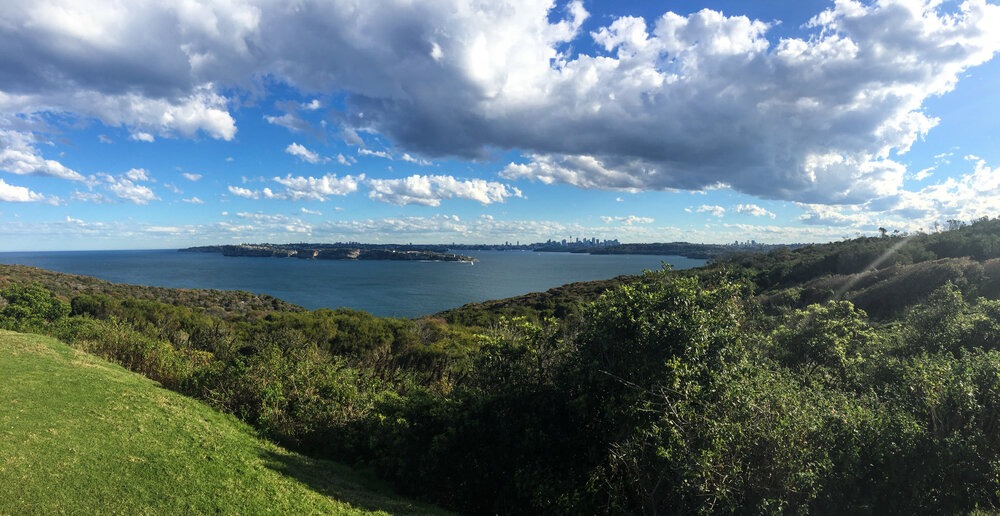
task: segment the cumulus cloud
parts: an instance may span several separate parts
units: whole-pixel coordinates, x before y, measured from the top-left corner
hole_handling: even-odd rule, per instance
[[[128,127],[133,136],[145,140],[154,135],[192,136],[199,131],[215,138],[230,139],[235,135],[235,124],[227,109],[227,100],[220,95],[211,81],[224,70],[250,72],[238,55],[248,52],[246,36],[257,24],[257,11],[252,5],[224,4],[165,4],[150,2],[110,5],[102,2],[13,0],[4,4],[4,23],[0,25],[0,35],[7,43],[0,51],[0,59],[5,63],[0,100],[0,110],[23,114],[57,112],[101,120],[105,125]]]
[[[250,199],[259,198],[259,193],[249,189],[230,185],[227,189],[231,194],[242,198],[246,198]]]
[[[755,204],[739,204],[734,207],[734,212],[742,214],[746,214],[757,217],[769,217],[773,219],[777,216],[768,210]]]
[[[500,173],[501,177],[509,179],[527,178],[536,179],[546,184],[557,183],[564,183],[583,188],[596,188],[632,191],[639,191],[645,186],[641,176],[651,170],[651,164],[640,161],[613,164],[605,162],[593,156],[581,155],[559,156],[534,154],[529,156],[530,164],[520,164],[510,163]],[[693,189],[699,185],[696,177],[688,186]]]
[[[64,179],[80,181],[84,180],[84,176],[54,160],[44,159],[34,145],[30,134],[21,131],[5,130],[0,125],[0,170],[20,175],[34,175],[56,177]]]
[[[203,176],[200,174],[185,172],[181,174],[184,178],[190,181],[195,182],[199,181]]]
[[[430,206],[439,206],[442,200],[454,198],[473,200],[485,205],[504,202],[509,197],[523,197],[519,189],[498,182],[486,181],[481,179],[461,180],[451,176],[437,175],[413,175],[402,179],[372,179],[368,181],[370,198],[398,205],[415,204]]]
[[[46,196],[32,191],[25,187],[10,185],[0,179],[0,201],[5,202],[39,202],[46,201]]]
[[[256,200],[259,199],[273,199],[279,197],[269,188],[264,188],[260,190],[254,190],[230,185],[227,190],[234,196],[243,198]]]
[[[289,176],[283,177],[275,177],[271,180],[285,187],[283,191],[275,191],[268,187],[258,190],[229,185],[227,190],[235,196],[248,199],[281,199],[297,201],[302,200],[309,200],[324,201],[330,196],[343,196],[357,191],[359,183],[364,180],[365,175],[339,177],[335,174],[329,174],[321,177]]]
[[[723,217],[727,210],[724,207],[716,205],[701,205],[693,211],[699,213],[709,213],[715,217]]]
[[[109,174],[101,173],[96,175],[102,187],[113,194],[120,199],[139,205],[144,205],[158,198],[152,190],[147,186],[139,184],[136,181],[144,181],[148,180],[145,171],[141,169],[132,169],[122,176],[113,176]]]
[[[969,221],[985,217],[997,217],[996,199],[1000,198],[1000,167],[991,167],[983,159],[973,158],[972,170],[914,191],[902,191],[897,194],[873,200],[862,205],[827,205],[801,204],[802,213],[800,221],[812,225],[847,226],[860,229],[872,229],[882,226],[905,231],[926,231],[947,220]]]
[[[304,146],[300,144],[293,142],[284,149],[286,153],[297,157],[306,162],[314,164],[322,162],[329,161],[325,158],[323,158],[315,152],[311,151]]]
[[[194,197],[183,199],[182,200],[183,202],[193,204],[199,205],[204,204],[204,201],[197,197],[198,196],[192,196]]]
[[[290,175],[284,178],[276,177],[272,180],[286,187],[285,196],[293,200],[312,200],[325,201],[328,196],[343,196],[357,191],[359,181],[365,180],[363,174],[357,177],[349,175],[340,178],[335,174],[328,174],[319,178],[298,176],[294,177]]]
[[[151,181],[150,177],[145,169],[139,168],[134,168],[127,171],[124,175],[124,177],[132,181]]]
[[[871,226],[873,217],[869,214],[865,213],[857,206],[848,206],[814,205],[804,204],[800,206],[807,212],[798,218],[805,224],[821,226],[834,226],[860,228]]]
[[[472,4],[458,0],[360,4],[343,0],[297,2],[294,10],[279,2],[133,2],[111,5],[93,0],[9,0],[4,7],[0,112],[11,115],[70,114],[151,137],[206,136],[230,141],[237,134],[229,92],[265,90],[273,80],[310,97],[342,94],[345,105],[333,118],[344,138],[359,144],[359,133],[383,135],[410,155],[484,157],[494,149],[523,149],[526,158],[504,168],[503,177],[565,183],[584,188],[635,190],[701,189],[721,184],[760,197],[826,204],[860,203],[900,194],[906,170],[897,158],[938,123],[923,107],[927,98],[949,92],[965,71],[992,58],[1000,46],[1000,7],[982,0],[967,0],[956,7],[939,1],[881,0],[868,4],[841,0],[809,21],[804,38],[769,39],[771,24],[707,9],[685,15],[668,12],[656,18],[625,17],[596,21],[592,30],[582,30],[589,14],[578,0],[556,8],[553,2],[510,0]],[[290,109],[268,121],[304,131],[303,120]],[[600,47],[593,55],[578,51],[589,39]],[[17,165],[36,174],[48,169],[43,165]],[[308,101],[293,108],[310,111],[321,104]]]
[[[859,202],[899,192],[905,168],[891,159],[894,153],[901,153],[937,123],[919,109],[927,97],[950,91],[963,70],[988,60],[1000,46],[1000,38],[989,27],[1000,21],[1000,7],[969,1],[953,17],[935,12],[939,2],[918,3],[886,0],[869,6],[843,1],[810,21],[815,34],[809,39],[785,39],[772,46],[766,39],[767,24],[704,10],[686,17],[668,13],[649,26],[639,18],[622,18],[592,35],[613,57],[582,56],[562,67],[562,79],[595,78],[584,85],[565,86],[566,100],[589,107],[590,112],[571,111],[591,123],[568,133],[574,137],[567,142],[545,140],[551,148],[505,170],[506,177],[533,177],[545,182],[562,182],[588,188],[696,188],[720,182],[757,196],[823,202]]]

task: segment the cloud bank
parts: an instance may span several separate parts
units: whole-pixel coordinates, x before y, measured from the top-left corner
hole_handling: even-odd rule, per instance
[[[14,116],[22,120],[57,113],[126,128],[135,138],[204,137],[231,141],[238,131],[232,114],[238,96],[268,88],[268,81],[278,81],[306,95],[343,95],[345,102],[333,116],[338,134],[374,133],[386,136],[400,149],[426,156],[485,157],[494,149],[518,149],[526,157],[504,167],[502,177],[601,189],[638,190],[701,189],[723,185],[758,197],[828,205],[850,205],[910,195],[902,189],[906,168],[898,159],[938,121],[922,109],[927,98],[951,91],[963,72],[992,58],[1000,47],[1000,6],[977,0],[948,5],[938,0],[878,0],[871,3],[841,0],[809,21],[806,37],[771,40],[769,23],[706,9],[685,15],[668,12],[654,19],[631,17],[595,21],[584,30],[589,15],[580,1],[557,6],[549,0],[503,0],[481,3],[452,0],[364,3],[341,0],[286,3],[249,0],[168,3],[145,0],[116,4],[93,0],[9,0],[0,9],[0,132],[0,170],[81,180],[81,174],[43,157],[34,145],[40,130],[15,129]],[[459,197],[489,204],[520,193],[498,183],[458,181],[420,175],[402,179],[370,179],[373,199],[436,206],[442,198]],[[340,187],[295,183],[284,195],[311,198],[339,195]],[[286,150],[309,163],[320,156],[295,143]],[[312,101],[296,109],[317,109],[322,104]]]
[[[473,200],[485,205],[504,202],[509,197],[522,197],[522,193],[519,189],[497,182],[487,181],[479,179],[461,180],[450,176],[438,175],[427,176],[423,175],[414,175],[401,179],[372,179],[367,182],[370,188],[369,198],[398,205],[415,204],[430,206],[439,206],[442,200],[454,198]]]

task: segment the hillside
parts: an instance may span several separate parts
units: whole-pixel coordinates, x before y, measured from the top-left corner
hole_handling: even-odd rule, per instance
[[[155,300],[159,302],[201,309],[222,317],[229,318],[263,314],[274,310],[293,311],[300,311],[302,308],[271,296],[243,291],[230,291],[203,289],[185,289],[113,283],[93,277],[57,272],[24,265],[0,264],[0,288],[11,285],[38,284],[62,298],[69,299],[80,295],[98,293],[118,298],[128,298],[140,300]]]
[[[471,305],[416,320],[380,318],[359,311],[273,307],[243,311],[223,293],[163,290],[161,297],[143,289],[109,284],[77,289],[84,279],[22,269],[7,277],[0,267],[0,328],[51,335],[76,348],[104,357],[244,421],[265,437],[316,459],[334,459],[372,471],[406,495],[469,514],[714,513],[771,513],[775,512],[949,514],[1000,510],[1000,221],[983,219],[935,233],[864,238],[719,259],[702,268],[567,285],[542,293]],[[105,435],[108,428],[87,428],[79,435]],[[316,474],[341,467],[317,461]]]
[[[215,513],[356,514],[381,513],[435,513],[432,509],[392,496],[347,468],[331,462],[306,458],[255,437],[251,428],[200,403],[159,387],[156,383],[46,337],[0,331],[0,458],[0,483],[5,489],[0,501],[0,514],[14,513],[163,514]]]

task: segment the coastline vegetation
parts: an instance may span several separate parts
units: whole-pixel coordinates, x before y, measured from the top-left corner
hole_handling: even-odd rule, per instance
[[[274,441],[317,458],[330,458],[371,469],[404,493],[465,513],[591,513],[726,512],[947,513],[1000,510],[1000,221],[983,219],[932,234],[892,235],[717,258],[701,269],[652,271],[640,276],[567,286],[519,298],[471,305],[415,320],[384,318],[346,309],[307,311],[249,293],[147,291],[17,267],[0,266],[0,328],[51,335],[74,347],[108,359],[243,420]]]
[[[146,378],[43,336],[0,331],[0,398],[3,404],[0,414],[0,458],[0,484],[5,488],[0,503],[1,514],[201,514],[212,513],[361,514],[440,514],[435,508],[405,500],[366,476],[339,464],[294,453],[257,436],[252,428],[195,400],[165,390]]]

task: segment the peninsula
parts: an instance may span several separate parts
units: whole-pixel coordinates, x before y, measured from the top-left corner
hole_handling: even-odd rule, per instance
[[[204,246],[180,249],[181,252],[221,253],[225,256],[298,258],[304,259],[345,260],[377,260],[422,261],[475,262],[473,257],[444,252],[434,249],[411,246],[364,244],[315,244],[309,243],[287,244],[265,244],[252,244]]]

